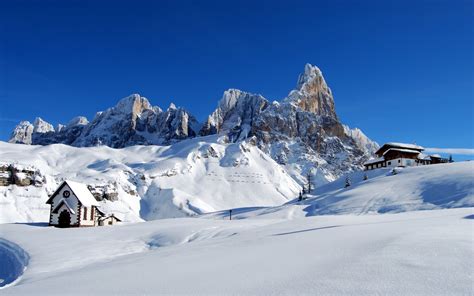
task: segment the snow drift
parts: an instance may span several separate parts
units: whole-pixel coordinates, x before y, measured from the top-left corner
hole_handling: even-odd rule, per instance
[[[21,247],[14,243],[10,241],[0,238],[0,289],[5,288],[9,286],[14,284],[20,278],[27,266],[29,261],[29,256]]]

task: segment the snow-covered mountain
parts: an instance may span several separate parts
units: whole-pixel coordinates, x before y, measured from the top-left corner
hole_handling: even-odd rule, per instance
[[[217,108],[209,117],[201,130],[200,134],[206,135],[215,133],[227,135],[230,141],[237,141],[251,137],[256,137],[257,146],[286,168],[295,179],[302,183],[308,173],[312,174],[317,184],[323,184],[336,179],[344,173],[360,169],[362,164],[378,147],[377,143],[373,142],[358,129],[351,129],[340,122],[335,111],[334,101],[331,90],[327,85],[321,72],[317,67],[307,64],[303,72],[298,79],[296,89],[292,90],[286,98],[280,102],[270,102],[261,95],[248,93],[233,89],[226,91]]]
[[[321,72],[317,67],[307,64],[295,87],[284,100],[271,102],[261,95],[248,93],[237,89],[230,89],[225,92],[215,111],[201,124],[196,121],[195,117],[182,108],[176,108],[173,104],[165,111],[151,105],[147,99],[137,94],[124,98],[115,106],[103,112],[99,112],[90,123],[85,117],[77,117],[66,125],[60,125],[56,128],[39,117],[32,124],[24,120],[15,128],[9,142],[14,143],[41,145],[60,143],[80,147],[98,146],[103,145],[115,148],[121,148],[136,145],[168,145],[185,139],[216,134],[226,136],[229,142],[238,142],[251,138],[260,149],[286,168],[289,173],[300,183],[304,182],[304,176],[310,173],[317,184],[323,184],[336,179],[346,172],[361,169],[364,161],[368,159],[378,145],[365,136],[359,129],[351,129],[341,123],[336,114],[333,96]]]
[[[98,146],[103,145],[116,148],[121,148],[134,145],[167,144],[195,136],[200,128],[195,118],[182,108],[178,108],[173,104],[165,111],[156,106],[152,106],[147,99],[137,94],[134,94],[120,100],[117,105],[102,112],[98,112],[90,123],[85,117],[80,116],[73,119],[66,125],[59,125],[55,130],[51,124],[38,117],[33,124],[23,120],[15,129],[9,142],[16,143],[39,145],[45,145],[59,143],[80,147]]]

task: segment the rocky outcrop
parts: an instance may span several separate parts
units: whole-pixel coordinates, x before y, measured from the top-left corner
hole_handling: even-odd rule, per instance
[[[320,116],[331,117],[337,120],[337,116],[335,110],[334,102],[331,90],[327,85],[320,69],[317,67],[306,63],[304,71],[298,78],[296,89],[290,92],[286,101],[297,106],[301,110],[315,114]]]
[[[88,185],[88,188],[97,201],[109,200],[110,201],[117,201],[119,196],[119,194],[117,190],[118,185],[117,184],[113,184],[107,183],[109,184]]]
[[[7,186],[11,185],[24,186],[28,186],[33,185],[38,187],[42,186],[45,182],[45,177],[41,174],[39,170],[33,167],[29,166],[25,166],[17,164],[4,163],[0,163],[0,186]]]

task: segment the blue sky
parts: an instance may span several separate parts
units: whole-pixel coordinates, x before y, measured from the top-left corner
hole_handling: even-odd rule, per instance
[[[165,108],[172,102],[189,110],[201,121],[212,112],[225,89],[234,88],[260,93],[270,100],[282,100],[295,85],[297,77],[307,62],[319,66],[334,94],[337,111],[342,121],[352,127],[359,127],[371,138],[380,143],[388,141],[415,142],[426,147],[474,148],[473,95],[473,1],[178,1],[47,1],[1,1],[0,9],[0,140],[7,140],[12,129],[20,119],[33,120],[37,115],[54,124],[65,123],[75,115],[84,115],[91,119],[95,112],[114,105],[119,99],[132,93],[138,93],[150,99],[153,104]]]

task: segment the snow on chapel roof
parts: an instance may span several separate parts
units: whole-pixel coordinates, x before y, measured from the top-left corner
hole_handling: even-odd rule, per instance
[[[51,196],[46,203],[49,204],[51,203],[53,199],[60,190],[64,185],[65,184],[67,184],[77,198],[79,199],[80,203],[86,207],[95,206],[99,206],[98,202],[96,200],[88,188],[87,185],[80,183],[68,180],[65,180]]]
[[[66,182],[82,204],[86,207],[94,206],[98,206],[99,204],[98,203],[88,188],[85,184],[72,181],[68,180],[64,181]]]

